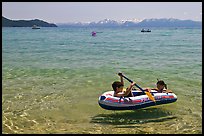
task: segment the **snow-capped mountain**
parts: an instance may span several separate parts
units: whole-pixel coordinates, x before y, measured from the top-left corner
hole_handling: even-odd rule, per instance
[[[135,18],[133,19],[121,20],[120,23],[130,22],[137,23],[138,23],[144,20]]]
[[[189,20],[182,20],[171,18],[168,19],[164,18],[158,19],[152,18],[154,19],[145,19],[139,23],[138,22],[137,26],[144,27],[200,27],[202,26],[202,22],[195,21]]]
[[[88,25],[91,26],[119,26],[119,23],[117,21],[109,19],[105,19],[97,22],[92,22]]]
[[[117,26],[124,27],[132,27],[130,26],[139,27],[202,27],[202,22],[189,20],[182,20],[171,18],[162,18],[160,19],[153,18],[149,19],[145,19],[143,20],[139,19],[125,20],[117,21],[109,19],[104,19],[97,22],[83,23],[79,22],[75,23],[67,23],[62,26],[81,26],[96,27],[100,26],[111,27],[119,27]],[[58,26],[61,26],[59,23]]]

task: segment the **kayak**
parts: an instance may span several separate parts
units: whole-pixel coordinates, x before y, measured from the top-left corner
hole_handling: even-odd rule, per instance
[[[149,97],[143,92],[139,90],[132,90],[134,97],[113,97],[114,91],[108,91],[99,96],[98,103],[103,109],[110,110],[135,110],[148,107],[153,106],[164,104],[172,103],[176,101],[177,101],[177,96],[173,93],[158,93],[157,91],[153,90],[150,91],[150,92],[153,96],[155,98],[155,102],[149,99]]]

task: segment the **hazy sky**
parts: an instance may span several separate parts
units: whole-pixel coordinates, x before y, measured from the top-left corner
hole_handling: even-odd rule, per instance
[[[139,19],[162,18],[173,18],[185,20],[188,19],[196,21],[202,21],[202,2],[2,2],[2,15],[7,18],[14,20],[22,20],[41,19],[50,23],[55,23],[78,22],[90,22],[94,21],[96,22],[107,18],[108,19],[116,20],[117,21],[131,19]]]

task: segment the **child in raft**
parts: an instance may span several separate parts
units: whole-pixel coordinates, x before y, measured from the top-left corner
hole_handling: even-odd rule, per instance
[[[162,80],[160,80],[156,79],[158,80],[156,84],[157,86],[157,88],[150,88],[152,89],[148,88],[144,89],[145,91],[149,91],[150,93],[151,90],[155,90],[159,93],[172,93],[172,91],[168,89],[167,88],[167,84]]]
[[[114,96],[117,97],[122,97],[120,96],[125,97],[133,97],[132,89],[135,84],[135,82],[131,83],[130,85],[125,91],[123,90],[124,84],[122,73],[118,73],[119,77],[120,75],[120,80],[122,81],[117,81],[113,82],[112,87],[114,91]]]

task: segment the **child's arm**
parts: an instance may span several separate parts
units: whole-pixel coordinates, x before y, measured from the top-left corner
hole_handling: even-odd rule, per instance
[[[124,95],[123,91],[122,93],[118,93],[114,94],[115,97],[119,97],[124,96]]]
[[[148,87],[143,89],[145,91],[151,92],[152,89]]]
[[[167,93],[173,93],[172,90],[166,89],[167,90],[163,90],[162,92]]]
[[[130,93],[132,89],[135,84],[135,82],[131,83],[130,85],[125,92],[124,96],[125,94],[125,96],[129,94]]]
[[[124,86],[124,83],[122,73],[118,73],[118,74],[120,77],[121,82]]]
[[[159,91],[158,90],[158,88],[151,88],[151,90]]]

